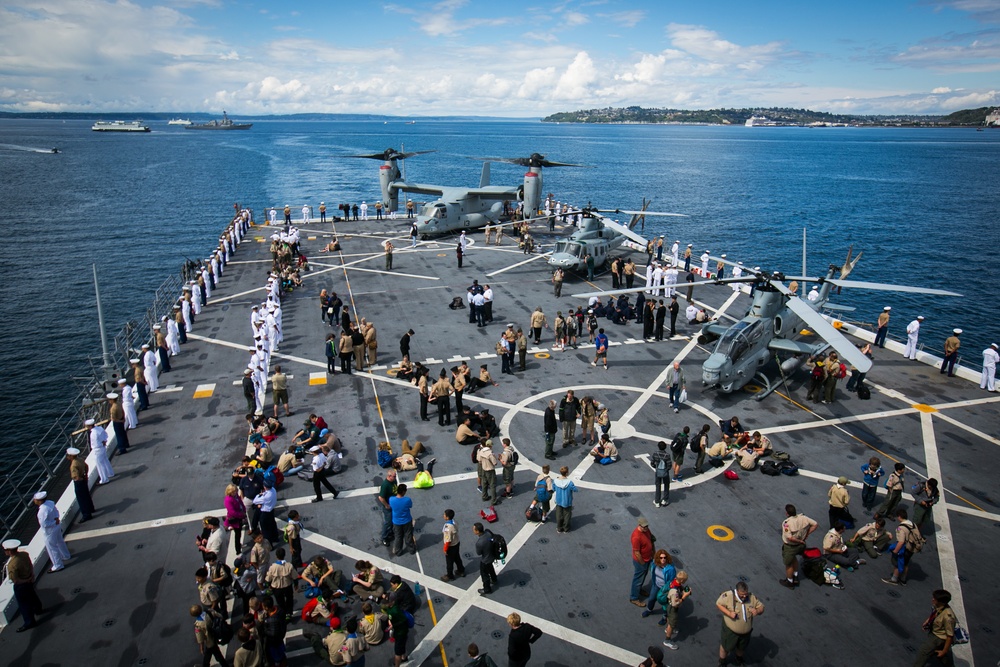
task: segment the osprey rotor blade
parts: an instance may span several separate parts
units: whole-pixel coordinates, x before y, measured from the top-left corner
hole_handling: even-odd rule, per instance
[[[347,158],[356,158],[373,159],[386,161],[393,160],[401,160],[418,155],[436,152],[435,150],[417,151],[403,153],[391,148],[389,148],[384,151],[379,153],[341,156]]]
[[[690,217],[686,214],[664,212],[658,212],[637,210],[615,209],[591,209],[591,210],[602,213],[620,214],[629,215],[637,215],[641,216],[646,215],[653,216],[676,217]]]
[[[835,279],[830,279],[825,281],[840,287],[882,290],[934,295],[959,297],[963,295],[951,291],[928,288],[859,281]]]
[[[834,348],[838,353],[840,357],[862,372],[867,372],[872,366],[872,361],[866,356],[852,343],[821,315],[809,305],[797,297],[791,297],[787,302],[787,307],[802,319],[805,324]]]
[[[517,158],[505,158],[483,157],[475,158],[485,161],[515,164],[526,167],[588,167],[588,165],[558,162],[547,160],[544,155],[534,153],[530,156]]]

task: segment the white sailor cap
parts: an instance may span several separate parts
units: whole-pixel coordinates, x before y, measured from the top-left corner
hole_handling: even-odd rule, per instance
[[[739,266],[743,266],[743,262],[741,261],[739,261],[738,264]]]
[[[165,315],[161,317],[161,321],[166,322],[168,319],[169,318]],[[156,328],[157,328],[158,325],[157,325],[153,327]]]
[[[507,326],[507,328],[513,328],[515,326],[514,323],[508,323]]]
[[[131,358],[133,359],[129,359],[129,363],[132,364],[136,364],[140,363],[140,360],[137,358]]]
[[[249,375],[252,373],[251,369],[248,368],[244,370],[244,375]]]
[[[176,304],[173,306],[173,310],[181,310],[181,306]]]
[[[991,343],[990,346],[991,347],[995,349],[999,348],[997,343]]]
[[[21,545],[20,541],[16,539],[9,539],[4,541],[3,541],[1,546],[5,550],[14,550],[18,549]]]
[[[107,399],[112,400],[116,400],[119,398],[119,394],[112,392],[113,393],[108,393],[106,396]]]
[[[689,243],[688,245],[687,243],[687,247],[693,247],[693,243]]]
[[[727,257],[727,256],[728,255],[724,253],[719,256],[724,259]]]
[[[954,334],[959,335],[963,333],[962,329],[958,328],[953,329],[953,331]]]
[[[141,347],[141,349],[147,350],[151,347],[147,344],[143,344]]]
[[[66,450],[66,454],[68,455],[75,456],[79,455],[81,453],[79,449],[74,447],[71,447]]]
[[[36,500],[43,500],[47,499],[47,492],[43,491],[40,491],[33,495],[33,499]]]
[[[189,285],[185,285],[182,287],[182,291],[186,291],[190,292],[191,291],[191,287]]]
[[[325,204],[326,203],[321,201],[321,205]]]
[[[884,312],[888,312],[892,310],[891,306],[887,306],[883,308]]]
[[[925,319],[924,316],[920,315],[915,318],[920,321],[924,320]]]
[[[678,240],[674,240],[676,241],[674,242],[679,244],[680,242],[679,238]]]
[[[162,329],[161,325],[158,324],[153,326],[153,330],[158,331],[159,331]]]
[[[91,418],[89,419],[88,419],[84,422],[85,426],[94,426],[96,423],[95,419]]]
[[[123,378],[120,378],[117,382],[118,385],[120,386],[125,385],[127,384],[127,380]]]

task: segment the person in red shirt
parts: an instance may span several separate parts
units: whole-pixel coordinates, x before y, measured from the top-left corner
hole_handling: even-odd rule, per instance
[[[647,520],[640,516],[638,520],[638,524],[631,536],[632,560],[634,570],[630,593],[630,602],[637,606],[645,606],[641,596],[641,590],[644,583],[652,561],[654,552],[654,544],[655,539],[649,529]]]

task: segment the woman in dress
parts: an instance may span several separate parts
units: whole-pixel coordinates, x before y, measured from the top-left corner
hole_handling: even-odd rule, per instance
[[[244,524],[246,521],[246,509],[242,500],[239,496],[237,486],[233,484],[228,484],[225,490],[225,494],[224,503],[226,511],[226,515],[224,522],[226,529],[232,531],[234,536],[233,543],[236,555],[239,555],[242,551],[242,543],[241,539]]]

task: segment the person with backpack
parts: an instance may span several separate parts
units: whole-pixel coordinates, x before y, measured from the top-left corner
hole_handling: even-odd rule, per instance
[[[641,614],[644,619],[652,614],[658,601],[663,608],[663,618],[659,624],[663,625],[666,621],[666,601],[667,589],[677,573],[671,555],[664,549],[658,549],[654,555],[649,570],[651,581],[650,593],[645,605],[646,609]]]
[[[678,646],[675,642],[679,635],[676,631],[679,615],[679,608],[691,594],[691,588],[687,585],[688,574],[682,570],[677,572],[669,585],[665,587],[666,593],[663,605],[664,615],[660,622],[661,626],[665,621],[665,639],[662,644],[672,650],[677,650]]]
[[[700,431],[690,442],[691,451],[696,454],[695,471],[696,474],[702,474],[704,471],[704,464],[709,446],[708,442],[711,425],[705,424]]]
[[[915,524],[908,520],[908,515],[905,508],[900,508],[895,511],[898,524],[895,533],[895,542],[889,545],[889,549],[894,567],[892,574],[889,578],[882,578],[883,583],[906,586],[909,563],[914,553],[921,551],[926,541]]]
[[[952,646],[955,642],[955,632],[958,622],[955,614],[949,605],[952,597],[949,591],[942,589],[938,589],[932,592],[933,611],[921,627],[928,633],[927,638],[918,650],[918,656],[914,663],[915,667],[924,667],[933,655],[943,664],[949,666],[954,665],[954,659],[951,653]]]
[[[469,656],[470,660],[465,667],[497,667],[496,662],[486,653],[481,653],[477,644],[471,643],[468,647],[467,652]]]
[[[594,340],[595,348],[595,357],[591,364],[591,365],[596,367],[599,361],[601,361],[605,370],[608,368],[607,357],[607,352],[609,344],[609,341],[604,329],[600,327],[598,334]]]
[[[476,522],[473,526],[473,532],[477,536],[476,553],[480,558],[480,574],[483,586],[477,590],[481,596],[487,596],[493,593],[493,587],[497,585],[498,579],[493,564],[495,559],[494,544],[494,534],[483,527],[482,523]]]
[[[671,481],[679,483],[682,479],[680,472],[683,464],[685,451],[689,445],[690,437],[690,426],[684,426],[681,432],[677,433],[672,441],[670,446],[672,463],[672,468],[673,476]]]
[[[505,489],[501,497],[508,498],[513,496],[514,472],[519,460],[519,454],[512,446],[510,438],[503,438],[502,443],[503,447],[500,455],[499,462],[502,467],[502,479]]]
[[[219,640],[212,632],[213,626],[217,624],[217,619],[222,616],[211,610],[206,610],[200,605],[192,605],[189,610],[191,616],[195,619],[194,626],[195,637],[201,654],[203,667],[209,667],[213,657],[221,665],[228,667],[229,664],[219,646]]]
[[[569,468],[563,465],[560,469],[560,476],[553,483],[556,507],[557,533],[569,533],[572,514],[574,492],[578,489],[573,481],[569,479]]]
[[[552,497],[553,489],[552,480],[550,476],[550,468],[547,464],[541,467],[541,472],[536,478],[534,489],[535,496],[531,505],[532,507],[539,506],[541,514],[540,522],[545,523],[551,510],[550,502]]]
[[[826,363],[821,357],[813,360],[814,365],[810,373],[810,382],[807,394],[806,399],[815,402],[821,401],[823,384],[826,376]]]
[[[930,516],[934,505],[940,500],[940,492],[938,488],[938,481],[934,478],[929,478],[924,483],[914,486],[916,487],[913,494],[915,498],[913,509],[913,523],[919,528],[923,525],[928,516]]]
[[[671,466],[671,455],[667,451],[667,444],[664,440],[657,443],[657,450],[651,454],[649,462],[654,471],[654,482],[655,486],[654,507],[664,507],[669,505]]]
[[[847,373],[847,369],[845,365],[839,361],[839,357],[836,352],[831,352],[828,357],[826,363],[827,373],[823,383],[823,398],[822,403],[826,404],[830,404],[834,403],[837,383],[838,380],[846,377]]]

